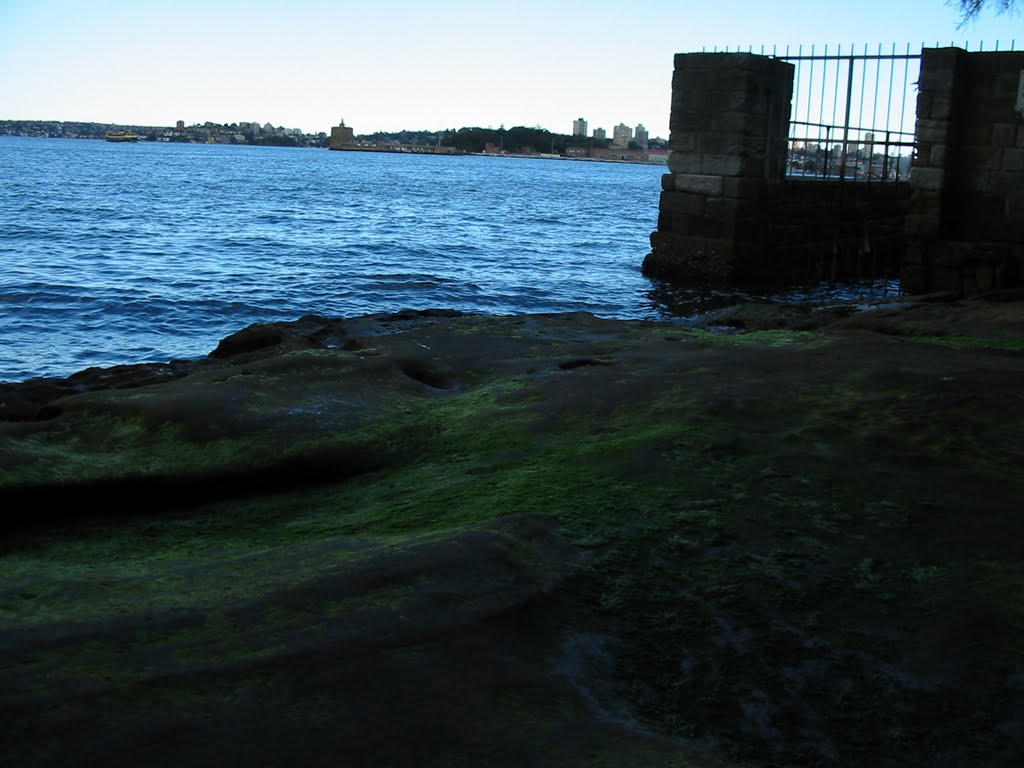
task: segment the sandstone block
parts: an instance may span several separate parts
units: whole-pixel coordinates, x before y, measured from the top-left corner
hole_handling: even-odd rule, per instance
[[[760,207],[755,200],[730,197],[710,197],[706,199],[705,210],[706,217],[715,220],[727,222],[735,222],[741,219],[749,219],[757,217],[760,213]]]
[[[702,194],[691,193],[672,190],[662,192],[659,204],[659,210],[664,212],[677,213],[700,216],[704,215],[705,209],[706,196]]]
[[[706,195],[717,196],[721,196],[723,189],[723,177],[717,176],[698,175],[690,174],[676,174],[675,179],[675,187],[677,191],[698,193]]]
[[[945,178],[945,172],[941,169],[916,167],[911,169],[910,176],[910,182],[912,187],[916,189],[929,190],[942,190]]]
[[[930,214],[908,214],[905,220],[905,231],[908,236],[918,238],[929,238],[937,236],[940,228],[941,219],[938,211]]]
[[[711,131],[720,132],[731,132],[743,134],[766,135],[768,127],[766,116],[745,112],[731,111],[715,114],[710,122]]]
[[[1014,172],[1024,171],[1024,149],[1004,149],[1002,152],[1002,158],[1001,169],[1005,171]]]
[[[992,80],[992,98],[997,101],[1008,101],[1011,105],[1015,104],[1020,81],[1019,68],[1015,71],[1001,72]]]
[[[765,148],[765,138],[761,136],[753,136],[748,134],[715,132],[702,134],[698,137],[697,148],[702,154],[723,155],[763,156]]]
[[[943,144],[934,144],[928,151],[928,166],[941,168],[945,167],[947,156],[947,145]],[[919,146],[919,153],[923,153]]]
[[[916,133],[917,141],[921,142],[939,144],[947,143],[950,130],[950,125],[949,121],[941,120],[918,118],[916,124]]]
[[[949,120],[952,115],[952,110],[953,100],[949,94],[933,94],[931,97],[931,102],[928,114],[931,119]]]
[[[756,158],[733,155],[703,155],[702,160],[702,173],[734,177],[761,177],[764,172],[764,161]]]
[[[922,60],[922,68],[919,76],[918,83],[920,90],[924,92],[928,92],[934,95],[944,95],[951,94],[953,90],[955,79],[955,72],[951,69],[926,69]]]
[[[992,126],[992,145],[999,147],[1013,147],[1016,145],[1018,128],[1015,124],[1009,123],[997,123]]]
[[[961,168],[976,171],[993,171],[998,170],[1002,167],[1003,151],[1000,147],[974,145],[976,146],[960,146],[957,151],[957,165]]]
[[[695,131],[683,130],[678,130],[670,133],[669,144],[669,149],[675,152],[693,152],[698,151],[698,140],[701,134]]]
[[[691,219],[689,223],[690,227],[689,234],[695,235],[708,238],[728,240],[733,240],[733,228],[731,222],[718,220],[705,216]]]
[[[998,177],[989,171],[976,171],[961,175],[958,180],[960,184],[956,185],[962,189],[969,190],[974,193],[973,197],[984,196],[992,194],[995,190],[994,180]]]
[[[700,174],[702,171],[702,158],[699,154],[688,152],[678,152],[674,151],[669,155],[668,166],[670,171],[675,174]]]
[[[764,180],[753,178],[733,177],[724,179],[723,184],[723,196],[729,198],[754,199],[759,198],[767,186]]]
[[[935,96],[930,92],[922,91],[918,93],[916,107],[916,115],[931,119],[932,116],[931,111],[931,106]]]
[[[1015,224],[1018,231],[1018,236],[1024,236],[1024,188],[1021,190],[1009,193],[1004,197],[1005,214],[1008,221]],[[1022,187],[1024,187],[1024,180],[1022,181]]]

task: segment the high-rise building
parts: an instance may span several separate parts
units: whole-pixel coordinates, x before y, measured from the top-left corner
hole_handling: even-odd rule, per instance
[[[621,123],[613,128],[613,144],[623,148],[627,147],[632,139],[633,133],[632,129],[626,125]]]
[[[605,129],[601,128],[595,128],[593,132],[593,138],[598,141],[602,141],[606,140],[606,133]]]
[[[581,117],[573,121],[573,136],[585,137],[587,135],[588,125],[587,121]]]
[[[635,129],[634,140],[637,146],[646,150],[649,146],[649,134],[643,124],[638,124]]]

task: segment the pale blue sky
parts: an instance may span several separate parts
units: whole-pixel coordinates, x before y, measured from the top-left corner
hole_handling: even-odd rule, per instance
[[[603,0],[518,0],[511,2],[399,0],[355,3],[344,0],[219,0],[99,0],[0,0],[0,119],[54,119],[158,125],[175,123],[259,121],[316,132],[327,131],[342,118],[359,133],[387,130],[529,125],[569,134],[574,117],[584,116],[592,128],[644,123],[652,136],[667,136],[673,54],[717,46],[852,45],[926,45],[985,41],[985,48],[1024,46],[1024,17],[988,14],[958,30],[959,13],[943,0],[857,0],[849,4],[822,0],[703,0],[639,0],[633,4]]]

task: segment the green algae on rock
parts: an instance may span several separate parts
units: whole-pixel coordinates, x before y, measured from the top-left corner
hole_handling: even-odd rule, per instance
[[[0,559],[5,742],[24,765],[70,764],[72,755],[120,764],[208,764],[257,760],[329,766],[342,750],[358,763],[402,765],[646,765],[999,764],[1020,751],[1022,582],[1018,546],[1024,485],[1020,413],[1024,359],[1011,347],[965,341],[952,349],[917,342],[958,312],[950,305],[945,315],[917,309],[848,314],[820,328],[721,335],[656,323],[609,321],[578,314],[503,318],[411,315],[388,323],[350,320],[334,346],[264,345],[164,382],[116,391],[98,389],[52,401],[48,419],[0,424],[0,496],[25,524],[7,534]],[[961,338],[1001,338],[971,305]],[[59,521],[40,515],[39,499],[66,504]]]

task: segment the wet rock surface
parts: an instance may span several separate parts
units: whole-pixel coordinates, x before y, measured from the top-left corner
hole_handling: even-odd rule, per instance
[[[1018,301],[937,302],[902,300],[875,307],[737,306],[707,319],[707,328],[604,320],[584,314],[489,317],[434,310],[342,319],[314,317],[239,331],[202,360],[90,370],[69,378],[0,386],[0,498],[8,523],[0,545],[0,740],[17,765],[578,765],[1015,765],[1024,750],[1022,511],[1024,507],[1024,306]]]

